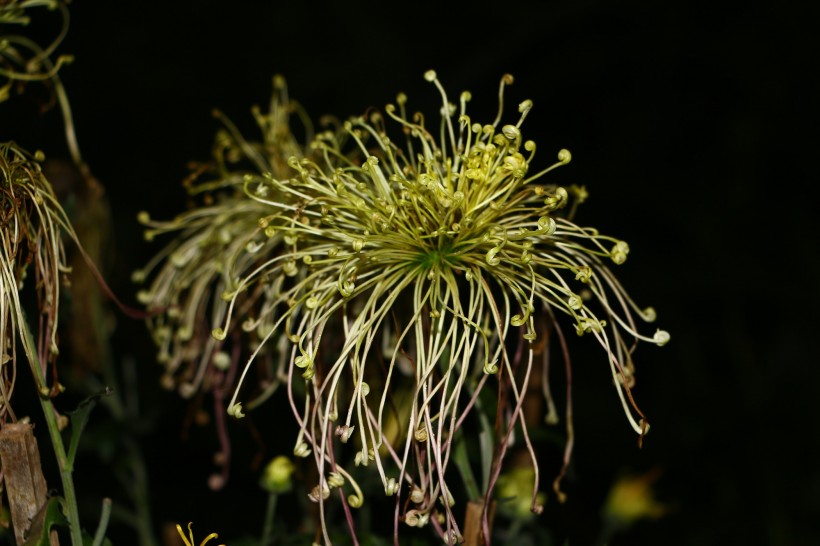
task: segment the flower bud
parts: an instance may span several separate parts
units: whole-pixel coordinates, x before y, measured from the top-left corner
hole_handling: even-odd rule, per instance
[[[260,481],[260,486],[267,491],[278,494],[285,493],[291,490],[292,486],[292,475],[295,468],[291,460],[287,456],[280,455],[271,460],[265,468],[263,475]]]

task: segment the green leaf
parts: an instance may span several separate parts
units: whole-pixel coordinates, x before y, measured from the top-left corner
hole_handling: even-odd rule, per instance
[[[487,418],[488,410],[482,399],[481,394],[476,400],[476,413],[478,416],[481,430],[478,435],[480,451],[481,470],[482,482],[482,491],[487,491],[489,486],[489,481],[494,454],[493,442],[494,436],[494,431],[492,426]]]
[[[480,452],[480,457],[482,470],[483,491],[487,491],[489,487],[489,479],[491,471],[494,451],[493,446],[493,435],[492,431],[488,430],[489,425],[488,423],[484,430],[479,434]],[[482,424],[486,423],[486,418],[482,417]]]
[[[458,434],[455,439],[453,455],[453,460],[457,467],[470,500],[478,500],[481,496],[470,463],[467,451],[465,438],[462,434]]]
[[[91,413],[100,398],[104,396],[110,395],[112,391],[107,386],[104,391],[90,396],[79,403],[78,407],[73,411],[68,413],[71,425],[71,434],[67,456],[69,468],[72,468],[81,436],[88,422]]]
[[[50,498],[48,502],[41,513],[43,514],[43,521],[40,533],[36,536],[32,536],[25,542],[24,546],[51,546],[49,535],[53,526],[68,527],[69,523],[63,513],[62,507],[64,503],[64,498],[57,496]],[[32,528],[37,524],[36,519],[32,524]]]

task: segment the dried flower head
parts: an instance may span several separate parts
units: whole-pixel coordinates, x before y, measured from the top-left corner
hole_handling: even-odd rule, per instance
[[[48,373],[47,364],[54,365],[58,351],[57,326],[61,286],[67,283],[68,268],[62,236],[67,235],[76,242],[76,236],[63,209],[58,202],[50,184],[41,171],[42,153],[31,155],[13,143],[0,143],[0,246],[0,359],[0,420],[10,414],[14,418],[9,402],[15,385],[18,337],[28,355],[37,355],[43,369],[33,370],[41,395],[55,394],[60,387],[56,379],[56,368],[52,368],[54,380],[52,387],[45,386],[43,379]],[[33,285],[40,313],[39,339],[35,340],[21,333],[26,319],[20,297],[20,292],[27,281]]]

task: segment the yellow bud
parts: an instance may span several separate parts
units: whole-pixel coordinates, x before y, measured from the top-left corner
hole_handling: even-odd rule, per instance
[[[291,460],[287,456],[280,455],[271,460],[265,468],[263,475],[260,481],[260,486],[264,489],[273,493],[285,493],[291,490],[292,486],[292,481],[291,477],[295,468]]]

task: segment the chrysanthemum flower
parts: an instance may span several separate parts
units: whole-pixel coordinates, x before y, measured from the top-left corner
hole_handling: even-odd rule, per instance
[[[150,301],[175,306],[181,293],[210,290],[192,280],[204,274],[191,264],[219,263],[219,288],[226,302],[213,307],[213,340],[219,344],[246,331],[255,334],[247,363],[240,375],[227,411],[236,418],[265,398],[270,389],[257,385],[250,394],[243,386],[261,354],[277,355],[287,377],[289,398],[300,428],[293,454],[314,459],[321,477],[310,497],[321,505],[335,487],[352,487],[349,504],[360,507],[364,496],[345,466],[350,462],[341,444],[350,445],[355,466],[374,465],[388,496],[397,495],[396,514],[410,525],[431,525],[450,544],[462,536],[451,510],[453,482],[447,471],[457,431],[475,405],[481,390],[493,384],[507,402],[498,405],[496,421],[504,426],[497,441],[488,500],[517,423],[535,468],[532,509],[537,512],[538,467],[521,410],[535,355],[534,342],[565,323],[600,343],[628,420],[636,432],[643,435],[647,426],[630,395],[634,369],[629,355],[639,339],[661,345],[670,337],[661,330],[650,336],[639,333],[634,319],[654,320],[654,311],[636,307],[607,265],[624,263],[629,250],[627,243],[571,222],[565,205],[583,200],[583,190],[541,183],[545,173],[570,161],[570,152],[561,149],[554,164],[539,171],[532,169],[537,145],[522,135],[522,126],[533,102],[523,101],[513,124],[503,124],[503,90],[513,79],[506,75],[501,82],[498,116],[490,123],[476,123],[466,114],[470,93],[462,93],[458,105],[452,105],[433,71],[425,75],[442,96],[441,120],[430,127],[422,114],[407,115],[404,94],[382,112],[374,111],[317,135],[304,152],[291,156],[288,171],[247,172],[242,180],[245,196],[232,197],[219,220],[201,221],[204,231],[218,230],[229,217],[241,225],[220,249],[211,235],[197,243],[194,230],[171,252],[173,271],[152,285],[152,296],[169,287],[168,296]],[[181,292],[171,281],[191,270]],[[202,218],[202,209],[182,218]],[[410,506],[398,500],[408,491]],[[397,409],[399,392],[406,401]]]
[[[230,448],[224,421],[224,396],[230,393],[235,383],[241,347],[258,347],[261,337],[253,328],[235,328],[229,344],[211,337],[213,325],[224,321],[229,302],[251,315],[267,305],[273,287],[260,285],[253,290],[234,293],[236,271],[252,271],[280,252],[284,241],[283,235],[260,227],[260,219],[271,213],[267,205],[249,198],[244,191],[245,178],[255,173],[285,176],[289,169],[287,162],[290,157],[302,157],[302,148],[292,134],[289,119],[292,113],[302,114],[297,104],[289,100],[284,80],[276,76],[269,113],[253,112],[263,133],[263,141],[259,143],[246,141],[232,123],[216,111],[226,128],[217,135],[212,163],[197,166],[185,185],[191,196],[202,200],[202,204],[170,221],[155,221],[144,211],[138,219],[149,228],[144,232],[147,240],[166,234],[176,234],[175,238],[142,269],[133,273],[133,280],[138,283],[151,282],[136,295],[150,312],[149,328],[159,349],[158,360],[166,369],[161,382],[165,388],[176,389],[185,398],[208,392],[214,392],[214,405],[222,453],[222,472],[211,479],[212,488],[220,488],[227,478]],[[260,346],[258,382],[270,396],[285,375],[284,347],[275,354]],[[306,122],[306,133],[309,137],[313,128]]]
[[[270,213],[270,206],[247,197],[244,191],[245,178],[260,173],[286,175],[288,158],[302,156],[302,149],[290,131],[288,116],[296,106],[288,99],[284,81],[278,77],[273,80],[275,90],[269,114],[254,113],[265,135],[263,143],[252,143],[245,140],[231,123],[217,112],[227,127],[216,138],[213,163],[197,167],[185,185],[192,197],[202,196],[204,204],[169,221],[154,221],[144,211],[138,219],[149,228],[144,232],[147,240],[166,233],[176,233],[177,237],[170,243],[144,268],[133,273],[133,279],[140,284],[151,275],[151,285],[138,293],[138,299],[154,313],[148,324],[159,348],[158,359],[167,369],[162,383],[168,388],[177,388],[185,398],[197,392],[210,390],[226,381],[222,373],[236,368],[236,356],[223,351],[223,344],[210,335],[214,324],[224,320],[229,302],[250,309],[267,299],[268,287],[236,294],[232,290],[237,281],[234,277],[236,271],[251,271],[279,252],[283,242],[282,234],[260,228],[260,219]],[[259,338],[249,331],[250,343],[257,343]]]

